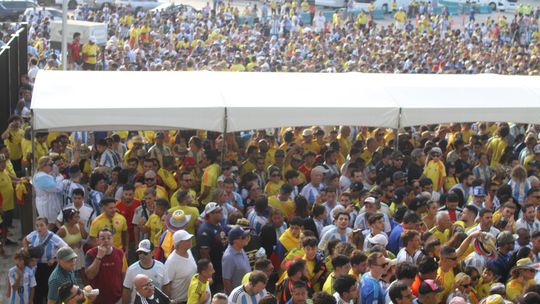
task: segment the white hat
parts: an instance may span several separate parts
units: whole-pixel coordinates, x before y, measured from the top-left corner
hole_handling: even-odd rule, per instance
[[[175,246],[181,241],[185,241],[190,239],[194,236],[193,235],[184,230],[177,230],[173,235],[173,242]]]
[[[303,138],[304,137],[308,137],[313,135],[313,133],[311,129],[304,129],[302,133]]]
[[[376,199],[373,197],[367,197],[364,201],[364,203],[376,204]]]
[[[153,246],[151,242],[147,239],[143,239],[145,240],[140,241],[139,245],[136,251],[137,252],[142,252],[140,251],[147,253],[151,252],[153,250]]]
[[[377,234],[376,236],[370,237],[367,238],[368,242],[374,245],[381,245],[385,248],[388,243],[388,240],[386,236],[382,234]]]
[[[96,43],[96,37],[94,36],[90,36],[89,39],[90,42]]]

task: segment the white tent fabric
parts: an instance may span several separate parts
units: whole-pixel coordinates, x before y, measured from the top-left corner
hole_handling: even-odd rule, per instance
[[[491,121],[495,122],[540,123],[540,76],[508,76],[488,74],[479,75],[415,75],[411,77],[407,75],[398,75],[388,79],[388,84],[392,89],[401,108],[400,127],[456,122]]]
[[[342,125],[353,125],[394,128],[398,125],[399,107],[384,88],[382,83],[373,81],[369,78],[359,79],[360,74],[352,73],[331,74],[321,73],[220,73],[221,77],[226,74],[227,84],[220,87],[226,100],[228,131],[236,131],[287,126],[304,126],[319,125],[323,126]]]
[[[484,121],[508,121],[524,123],[540,123],[540,76],[459,75],[375,74],[349,73],[336,74],[318,73],[243,73],[221,72],[76,72],[40,71],[37,77],[32,104],[35,130],[112,130],[177,129],[187,128],[229,132],[286,126],[337,125],[371,126],[393,128],[438,123]]]
[[[100,130],[136,130],[189,128],[216,131],[222,131],[224,127],[225,101],[218,90],[213,90],[211,73],[137,72],[40,71],[36,80],[32,103],[35,130],[79,130],[83,131]]]

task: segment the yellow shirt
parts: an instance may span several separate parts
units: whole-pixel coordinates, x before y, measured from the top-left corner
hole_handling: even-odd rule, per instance
[[[433,184],[433,189],[434,191],[438,191],[442,188],[443,178],[446,177],[446,170],[444,164],[440,160],[436,162],[432,160],[430,160],[424,169],[423,174],[431,180]]]
[[[27,139],[25,139],[23,138],[21,142],[22,154],[23,152],[23,158],[26,158],[32,151],[32,141]],[[29,160],[28,158],[27,160]]]
[[[184,229],[190,233],[195,235],[195,224],[200,214],[198,209],[194,207],[188,206],[179,206],[171,208],[170,208],[167,213],[172,213],[177,210],[181,210],[186,214],[191,216],[190,220],[186,227]]]
[[[212,192],[217,188],[217,180],[220,174],[220,167],[218,164],[214,163],[205,168],[201,181],[201,188],[202,190],[205,186],[206,187],[210,189],[210,195],[207,196],[201,203],[205,205],[210,201]]]
[[[436,227],[434,227],[429,231],[441,242],[439,243],[444,244],[448,241],[449,237],[449,230],[447,229],[443,232],[439,231]]]
[[[487,146],[487,150],[491,160],[490,161],[490,167],[495,168],[497,167],[507,145],[506,141],[504,139],[497,136],[490,140]]]
[[[530,281],[525,284],[518,278],[509,281],[506,285],[506,289],[507,299],[511,301],[514,301],[518,296],[522,295],[527,287],[531,285],[535,284],[535,280],[531,279]]]
[[[318,154],[320,150],[320,148],[319,144],[314,141],[310,142],[312,143],[302,143],[303,149],[304,149],[304,153],[309,151]]]
[[[447,272],[443,273],[442,269],[439,267],[437,271],[437,278],[440,278],[440,280],[444,289],[443,291],[437,294],[437,297],[439,301],[440,301],[448,296],[453,289],[454,283],[454,278],[455,276],[453,271],[451,270]]]
[[[159,247],[160,238],[162,233],[163,225],[161,218],[156,214],[152,214],[148,219],[146,223],[145,222],[145,227],[149,229],[150,231],[150,239],[155,247]]]
[[[240,176],[242,176],[246,174],[247,173],[251,172],[255,169],[255,165],[252,161],[248,159],[242,163],[239,169]]]
[[[191,279],[188,290],[188,297],[187,304],[199,304],[202,297],[207,291],[209,285],[209,281],[208,280],[205,284],[199,280],[199,274],[195,274]]]
[[[243,66],[245,65],[239,64],[234,64],[230,67],[230,71],[235,72],[242,72],[246,70],[247,69]]]
[[[88,64],[96,64],[97,60],[98,46],[95,44],[92,45],[88,43],[83,45],[82,50],[83,58],[87,58],[83,61]]]
[[[14,208],[14,199],[15,201],[14,193],[14,189],[11,178],[5,169],[4,171],[0,172],[0,193],[2,200],[2,210],[5,211],[13,210]]]
[[[6,145],[9,151],[9,158],[12,160],[20,160],[23,156],[21,143],[24,135],[24,130],[20,129],[14,130],[10,129],[9,132],[9,137],[5,142]]]
[[[293,216],[295,209],[294,202],[290,198],[285,202],[281,202],[275,194],[274,196],[270,196],[268,199],[269,206],[281,210],[285,217],[289,219]]]
[[[366,166],[370,164],[372,159],[372,154],[368,149],[364,149],[360,156],[365,162],[365,164]]]
[[[148,185],[142,185],[137,187],[136,187],[135,191],[134,196],[135,199],[140,201],[144,199],[144,193],[148,187],[146,186]],[[168,194],[164,187],[157,185],[156,186],[156,190],[157,198],[159,198],[167,200],[169,199]]]
[[[171,195],[170,200],[170,204],[171,208],[179,206],[178,199],[177,201],[177,196],[179,192],[183,191],[183,189],[179,189]],[[189,195],[190,195],[194,198],[196,198],[196,193],[193,189],[189,189]],[[198,203],[194,200],[192,205],[197,207]]]
[[[480,277],[478,286],[476,290],[477,290],[477,294],[479,299],[482,299],[488,296],[489,296],[490,293],[489,292],[493,282],[489,282],[485,283],[482,281],[485,279],[481,278]]]
[[[395,20],[400,23],[404,23],[406,18],[406,16],[405,12],[401,11],[398,11],[394,16]]]
[[[271,196],[276,195],[279,193],[281,186],[285,183],[282,181],[278,181],[280,182],[276,183],[269,181],[266,185],[264,191],[265,192],[267,196]]]
[[[127,230],[127,222],[124,216],[116,212],[112,219],[110,219],[104,214],[99,215],[91,224],[89,233],[90,237],[97,238],[100,230],[107,228],[113,232],[113,244],[116,248],[123,249],[122,238],[122,233]]]
[[[176,190],[178,186],[177,187],[177,183],[172,173],[169,171],[162,168],[160,168],[157,173],[160,176],[164,183],[167,187],[169,189],[172,191]]]
[[[36,164],[37,162],[41,157],[49,155],[48,154],[48,148],[46,144],[47,143],[39,143],[37,140],[35,143],[35,160]]]
[[[329,295],[333,295],[334,293],[334,291],[333,284],[335,280],[333,271],[327,278],[323,286],[322,291],[328,293]]]

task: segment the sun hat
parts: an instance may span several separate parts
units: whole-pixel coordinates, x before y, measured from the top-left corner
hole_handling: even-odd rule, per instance
[[[177,210],[172,213],[173,214],[168,214],[166,222],[166,225],[169,231],[175,232],[179,230],[184,228],[189,222],[191,218],[191,215],[186,214],[181,210]]]
[[[425,280],[420,284],[418,292],[422,295],[425,295],[429,293],[437,293],[442,291],[444,289],[440,287],[439,287],[434,280],[428,279],[429,280]]]

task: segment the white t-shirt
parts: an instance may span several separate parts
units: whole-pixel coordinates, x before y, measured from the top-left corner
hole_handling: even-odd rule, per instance
[[[190,249],[188,252],[189,255],[188,258],[181,257],[175,252],[171,253],[165,263],[165,267],[172,284],[171,285],[171,300],[178,300],[181,302],[187,301],[188,295],[188,289],[192,278],[197,272],[197,266]]]
[[[123,284],[124,288],[131,290],[131,298],[129,302],[130,303],[135,299],[136,291],[133,285],[133,281],[134,277],[138,274],[144,274],[148,276],[153,282],[155,286],[162,290],[164,285],[165,286],[171,282],[164,264],[159,261],[155,261],[151,268],[146,269],[141,266],[139,261],[136,262],[128,267]]]

